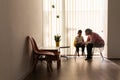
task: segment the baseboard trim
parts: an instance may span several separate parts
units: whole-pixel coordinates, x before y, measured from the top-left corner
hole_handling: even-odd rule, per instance
[[[33,69],[32,69],[26,74],[28,75],[24,76],[25,77],[21,80],[27,80],[33,71]]]
[[[27,77],[32,73],[32,69],[30,69],[30,70],[26,72],[17,79],[18,80],[26,80]]]
[[[120,58],[108,58],[106,59],[113,60],[120,60]]]

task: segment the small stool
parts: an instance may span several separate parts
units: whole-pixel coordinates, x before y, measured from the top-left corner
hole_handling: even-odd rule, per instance
[[[75,62],[76,60],[77,55],[78,57],[78,53],[75,49]],[[86,58],[86,56],[85,51],[82,56]],[[81,48],[81,47],[80,46],[80,48]]]
[[[104,61],[104,57],[102,53],[104,51],[100,49],[103,48],[104,50],[104,47],[100,47],[96,46],[97,47],[93,47],[92,52],[93,54],[95,50],[95,48],[98,48],[101,56]]]

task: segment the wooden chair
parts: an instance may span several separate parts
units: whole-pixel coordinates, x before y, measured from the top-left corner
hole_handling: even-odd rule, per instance
[[[32,45],[33,55],[33,70],[37,69],[36,68],[36,66],[38,62],[38,60],[43,61],[44,59],[47,63],[47,71],[50,71],[48,72],[52,71],[52,58],[55,54],[53,52],[45,51],[38,49],[37,45],[34,39],[35,38],[33,38],[29,36],[29,39]],[[46,57],[43,57],[44,56]]]

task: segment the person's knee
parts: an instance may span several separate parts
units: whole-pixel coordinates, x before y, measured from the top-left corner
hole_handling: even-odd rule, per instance
[[[76,49],[80,48],[78,47],[80,46],[76,46]]]
[[[85,45],[82,45],[83,48],[85,48]]]
[[[86,44],[88,45],[85,47],[89,48],[90,46],[90,44]]]
[[[78,47],[80,45],[77,44],[74,46]]]
[[[93,47],[93,45],[94,44],[91,43],[87,44],[87,47]]]

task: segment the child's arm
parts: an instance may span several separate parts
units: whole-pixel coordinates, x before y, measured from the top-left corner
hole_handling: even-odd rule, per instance
[[[86,44],[85,43],[83,36],[82,37],[82,44]]]

